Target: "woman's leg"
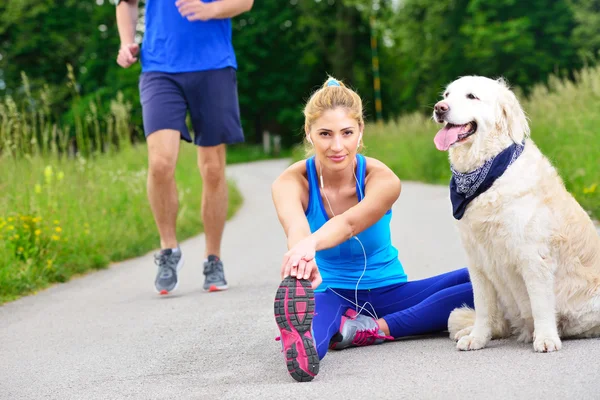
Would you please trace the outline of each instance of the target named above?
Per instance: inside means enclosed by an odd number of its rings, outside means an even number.
[[[370,295],[371,301],[374,305],[379,316],[383,318],[385,331],[395,338],[429,333],[446,330],[448,318],[451,311],[464,305],[473,306],[473,293],[467,269],[462,269],[418,281],[407,282],[401,285],[395,285],[379,289],[371,290]]]
[[[328,289],[324,292],[315,293],[315,313],[313,318],[312,327],[313,336],[319,359],[323,359],[327,352],[329,347],[330,340],[340,329],[341,318],[347,309],[351,307],[350,303],[339,296],[330,289]],[[346,290],[335,289],[335,291],[349,298]]]

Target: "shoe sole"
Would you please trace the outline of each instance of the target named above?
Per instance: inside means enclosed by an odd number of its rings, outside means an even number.
[[[155,284],[155,289],[159,295],[168,295],[168,294],[173,292],[178,288],[179,282],[179,272],[182,268],[184,263],[184,260],[183,253],[176,267],[177,281],[173,289],[169,291],[165,289],[159,290]]]
[[[204,289],[205,292],[214,292],[223,291],[228,289],[228,285],[221,285],[219,286],[215,285],[211,285],[208,289]]]
[[[314,293],[310,281],[303,279],[297,279],[293,277],[286,277],[281,283],[277,291],[274,303],[274,310],[275,318],[281,334],[281,339],[284,346],[287,369],[291,376],[298,382],[305,382],[312,381],[319,371],[319,358],[311,333],[311,326],[315,308]]]

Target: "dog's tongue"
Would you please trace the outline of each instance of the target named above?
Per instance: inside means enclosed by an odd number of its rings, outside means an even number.
[[[447,151],[452,144],[458,141],[458,137],[463,131],[466,127],[466,125],[456,125],[446,124],[443,128],[439,130],[434,139],[434,142],[438,150],[443,151]]]

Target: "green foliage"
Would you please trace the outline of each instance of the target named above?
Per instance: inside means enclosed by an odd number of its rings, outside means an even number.
[[[544,82],[551,73],[571,72],[581,65],[577,55],[577,47],[570,39],[576,25],[572,10],[566,0],[539,0],[524,2],[512,0],[491,1],[487,0],[460,0],[444,2],[429,0],[406,0],[393,20],[394,30],[391,34],[394,40],[394,46],[388,50],[393,58],[388,58],[394,79],[386,82],[400,88],[399,96],[407,110],[430,110],[432,104],[445,85],[459,76],[473,74],[492,77],[503,76],[527,93],[530,87],[539,82]]]
[[[238,65],[238,89],[244,129],[248,141],[260,142],[263,131],[283,134],[283,142],[288,145],[297,139],[291,134],[301,125],[302,118],[301,109],[301,100],[309,83],[310,75],[307,71],[312,67],[311,48],[301,41],[302,31],[299,25],[299,9],[296,3],[286,1],[286,5],[282,7],[281,1],[273,1],[255,2],[253,10],[233,20],[233,39]]]
[[[0,199],[0,303],[45,287],[55,282],[64,282],[74,275],[94,269],[104,268],[111,262],[142,255],[156,248],[159,239],[146,194],[147,159],[145,146],[127,148],[119,153],[93,158],[77,157],[73,159],[58,158],[51,155],[47,157],[9,158],[0,159],[0,167],[3,171],[10,170],[11,174],[0,174],[0,186],[4,194]],[[196,151],[192,145],[182,146],[176,173],[180,207],[177,220],[178,239],[183,240],[203,231],[200,214],[201,179],[196,166]],[[229,217],[240,205],[242,200],[235,187],[230,186]]]
[[[238,89],[244,129],[249,143],[260,143],[263,131],[282,135],[284,147],[300,141],[303,120],[302,107],[309,96],[331,73],[358,91],[365,102],[365,113],[369,120],[375,115],[372,63],[370,18],[374,18],[384,116],[388,120],[413,111],[428,113],[444,86],[458,76],[469,74],[503,76],[526,93],[535,84],[546,81],[550,72],[572,77],[583,63],[593,64],[599,48],[600,0],[534,0],[526,2],[511,0],[402,0],[267,0],[255,2],[252,10],[233,19],[233,39],[238,61]],[[20,76],[23,71],[28,78],[30,93],[45,89],[51,99],[48,114],[75,133],[77,129],[77,118],[84,120],[93,106],[101,117],[106,116],[119,91],[130,105],[127,129],[131,138],[143,139],[138,87],[139,62],[127,69],[120,68],[115,61],[119,43],[115,14],[115,0],[78,1],[74,0],[8,0],[0,4],[0,94],[8,95],[19,105],[27,95]],[[76,84],[69,86],[68,65],[72,65]],[[80,124],[79,135],[95,135]],[[140,23],[143,19],[144,1],[140,1]],[[144,32],[138,32],[138,41]]]
[[[597,33],[600,32],[600,0],[569,0],[573,10],[576,23],[576,27],[574,28],[572,40],[582,60],[589,63],[594,63],[599,56],[600,46],[600,35]]]
[[[67,86],[71,89],[72,108],[59,119],[51,111],[55,100],[49,86],[44,86],[40,91],[32,92],[28,78],[24,73],[22,77],[24,94],[18,101],[8,94],[0,103],[0,156],[8,157],[37,156],[60,156],[78,154],[85,156],[109,153],[129,146],[131,142],[130,134],[131,130],[130,125],[131,104],[125,100],[123,94],[119,91],[113,98],[113,93],[106,90],[100,90],[84,99],[80,97],[72,70],[69,65],[69,81]]]

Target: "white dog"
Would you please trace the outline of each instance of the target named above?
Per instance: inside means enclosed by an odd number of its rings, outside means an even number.
[[[472,350],[484,348],[492,337],[505,337],[516,333],[521,341],[532,341],[536,352],[549,352],[561,349],[561,338],[600,336],[600,238],[589,216],[568,192],[553,166],[530,139],[527,119],[516,97],[502,79],[494,80],[483,77],[467,76],[456,80],[447,87],[442,100],[435,105],[434,120],[445,125],[437,134],[434,141],[439,150],[448,151],[453,175],[450,187],[453,210],[469,261],[469,271],[473,287],[475,310],[464,308],[454,310],[449,319],[449,330],[459,350]]]

